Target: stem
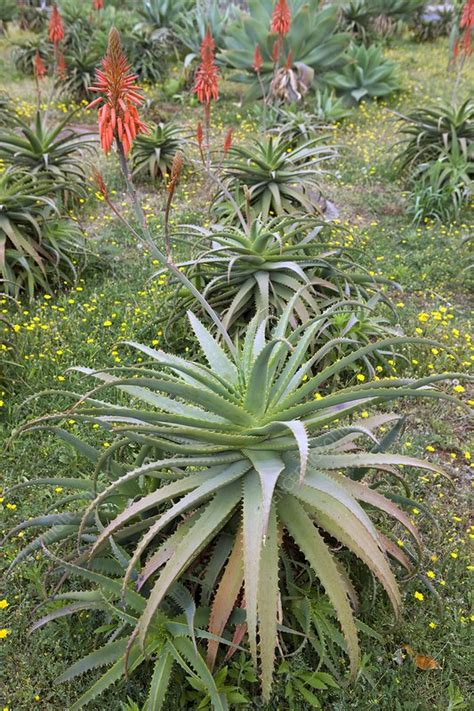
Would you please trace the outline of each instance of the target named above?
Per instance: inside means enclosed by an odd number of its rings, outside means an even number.
[[[142,231],[142,236],[145,240],[149,248],[152,255],[164,266],[171,271],[178,280],[189,290],[212,320],[226,343],[231,353],[235,356],[237,352],[235,347],[229,335],[217,314],[200,292],[192,283],[184,273],[179,270],[173,262],[169,261],[164,253],[159,250],[154,241],[148,226],[145,214],[138,200],[136,190],[133,183],[122,142],[116,139],[118,151],[120,167],[126,183],[127,189],[133,204],[136,215]],[[125,219],[119,215],[121,219],[129,228],[134,235],[140,237],[135,229],[130,227]],[[118,215],[118,210],[113,211]]]

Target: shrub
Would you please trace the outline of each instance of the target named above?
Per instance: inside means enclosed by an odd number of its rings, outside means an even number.
[[[412,170],[422,163],[426,165],[431,162],[437,160],[446,153],[450,153],[454,150],[462,154],[467,162],[467,173],[472,179],[474,175],[474,102],[471,98],[458,107],[447,103],[431,108],[418,108],[406,116],[400,116],[400,133],[403,139],[397,144],[401,149],[396,159],[401,170]]]
[[[326,82],[351,101],[356,103],[367,98],[376,98],[386,96],[400,89],[398,81],[395,76],[395,63],[389,60],[384,59],[380,48],[373,46],[368,47],[352,45],[347,54],[347,62],[341,70],[329,72],[325,77]]]
[[[294,0],[290,3],[293,13],[291,29],[284,39],[281,52],[285,57],[291,49],[294,64],[302,63],[312,68],[317,78],[331,68],[342,64],[344,60],[344,52],[348,43],[348,35],[337,33],[338,16],[336,7],[329,6],[319,10],[319,0],[310,0],[306,2]],[[262,93],[253,68],[253,59],[256,46],[258,43],[264,61],[261,72],[262,80],[267,90],[274,72],[273,49],[276,37],[269,33],[273,8],[273,0],[250,0],[248,13],[241,11],[235,21],[229,25],[226,40],[226,48],[219,56],[225,64],[239,72],[233,77],[237,81],[241,81],[252,84],[249,93],[249,98],[254,98]]]
[[[436,466],[409,457],[368,451],[367,444],[379,427],[398,419],[387,413],[357,420],[357,411],[411,396],[457,400],[433,388],[434,383],[449,376],[433,376],[419,381],[388,379],[365,383],[321,396],[321,389],[349,364],[355,363],[378,347],[417,343],[420,339],[395,339],[366,346],[320,370],[316,358],[306,356],[318,322],[308,322],[304,332],[288,335],[289,307],[265,340],[266,323],[253,318],[242,343],[226,352],[192,313],[189,318],[208,366],[136,344],[131,344],[147,362],[110,373],[87,368],[78,369],[102,383],[66,413],[31,423],[29,428],[50,427],[94,463],[97,476],[92,480],[77,478],[36,481],[75,489],[86,506],[82,509],[26,521],[9,534],[36,527],[47,528],[18,555],[15,563],[39,548],[77,537],[79,545],[78,563],[90,581],[94,564],[112,555],[124,562],[128,570],[112,591],[112,600],[122,597],[136,612],[125,619],[133,630],[128,644],[130,669],[142,651],[155,643],[164,604],[177,582],[199,588],[211,607],[207,661],[212,670],[219,650],[219,641],[245,589],[245,622],[253,661],[260,663],[264,698],[270,697],[281,604],[285,618],[286,586],[303,559],[320,581],[333,606],[343,633],[353,676],[359,661],[358,641],[350,601],[354,591],[332,542],[337,541],[362,560],[380,582],[397,612],[401,598],[388,556],[410,569],[410,562],[394,541],[380,532],[362,503],[390,515],[420,541],[411,520],[381,491],[359,482],[368,468],[378,471],[403,465],[438,470]],[[93,422],[117,438],[106,451],[91,446],[56,425],[72,415],[79,424]],[[131,400],[125,404],[109,403],[113,391]],[[132,584],[147,593],[140,605]],[[123,673],[123,664],[114,666],[114,674]],[[68,572],[73,566],[56,560]]]
[[[184,142],[182,130],[173,124],[161,122],[150,128],[150,133],[138,135],[134,143],[132,154],[132,165],[133,175],[148,173],[153,180],[160,178],[166,181],[176,152],[182,149]]]
[[[143,0],[142,7],[138,10],[145,20],[145,22],[152,32],[153,39],[161,38],[164,33],[170,33],[174,25],[179,23],[181,17],[186,13],[191,11],[195,3],[194,0]]]
[[[301,209],[309,213],[316,213],[320,211],[318,181],[322,173],[320,164],[336,157],[334,148],[325,144],[327,137],[323,136],[304,142],[293,150],[292,145],[283,139],[271,137],[263,141],[255,139],[247,146],[238,146],[231,148],[230,157],[224,164],[223,175],[228,179],[229,189],[242,198],[242,190],[247,189],[250,206],[255,215],[261,215],[265,220],[270,214],[279,215]],[[246,202],[241,198],[242,205]]]
[[[17,4],[16,0],[0,0],[0,33],[6,33],[8,29],[8,24],[12,22],[16,19],[18,12]]]
[[[31,175],[14,172],[5,172],[0,177],[0,204],[2,208],[0,224],[0,276],[4,281],[3,287],[7,293],[17,297],[21,293],[27,293],[31,299],[36,289],[40,288],[49,291],[52,285],[59,280],[69,282],[74,278],[76,272],[72,257],[83,249],[83,238],[75,224],[68,221],[58,221],[59,213],[51,197],[54,187],[46,177],[36,179]]]
[[[65,198],[70,194],[85,196],[86,168],[84,153],[91,151],[95,134],[79,132],[68,125],[73,114],[69,114],[61,121],[53,126],[49,123],[45,112],[38,111],[34,122],[31,126],[20,120],[16,121],[20,134],[15,130],[0,132],[0,157],[6,164],[28,172],[32,175],[40,175],[59,185],[59,189]]]
[[[191,11],[183,13],[177,18],[177,23],[174,28],[176,34],[180,41],[191,53],[185,60],[187,65],[200,54],[200,47],[208,27],[217,47],[223,48],[230,21],[235,18],[236,8],[233,4],[228,5],[223,9],[219,0],[199,0]]]

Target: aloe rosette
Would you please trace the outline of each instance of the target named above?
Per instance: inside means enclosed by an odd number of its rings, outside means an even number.
[[[252,659],[260,664],[264,697],[270,694],[275,657],[282,583],[280,557],[292,561],[296,547],[316,574],[334,608],[345,639],[352,675],[356,672],[360,653],[351,603],[354,588],[327,538],[336,539],[365,563],[384,588],[396,612],[400,609],[400,593],[388,557],[410,569],[410,563],[404,552],[375,526],[365,505],[390,515],[419,542],[419,536],[411,520],[391,499],[363,483],[355,473],[370,469],[384,471],[402,465],[440,471],[435,465],[406,456],[369,451],[377,441],[376,429],[398,419],[387,412],[357,419],[358,411],[400,398],[421,397],[459,401],[434,387],[435,382],[457,375],[434,376],[420,380],[402,379],[376,380],[321,396],[322,387],[343,369],[378,348],[430,341],[419,339],[395,338],[366,346],[318,370],[318,363],[331,346],[330,342],[308,358],[307,351],[319,322],[315,317],[302,334],[286,337],[291,309],[290,305],[266,339],[266,323],[253,318],[241,346],[226,351],[193,314],[188,316],[207,363],[191,362],[145,345],[131,344],[147,362],[117,374],[80,368],[80,372],[99,380],[100,384],[67,413],[79,422],[93,422],[116,435],[116,441],[103,453],[55,425],[64,415],[40,420],[29,427],[51,427],[96,463],[97,481],[78,480],[88,507],[77,513],[56,514],[57,519],[24,522],[23,527],[50,525],[42,540],[47,543],[78,535],[81,563],[89,565],[118,543],[130,552],[122,584],[123,595],[127,595],[132,584],[149,591],[129,641],[129,650],[146,647],[157,614],[175,582],[185,580],[192,565],[192,579],[206,580],[211,606],[209,633],[221,637],[243,589],[247,632]],[[207,571],[217,539],[224,532],[231,543],[217,567]],[[128,406],[100,400],[99,395],[110,390],[132,399]],[[208,663],[212,668],[220,643],[211,638],[208,649]],[[135,463],[119,461],[119,452],[137,452]],[[20,557],[40,546],[37,538]]]

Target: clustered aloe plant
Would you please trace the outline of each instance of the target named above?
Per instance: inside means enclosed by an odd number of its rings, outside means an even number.
[[[207,229],[185,225],[174,236],[179,239],[206,246],[193,260],[177,264],[201,290],[207,301],[220,316],[226,328],[233,332],[244,329],[254,313],[278,315],[291,303],[292,307],[290,322],[293,327],[320,313],[322,309],[346,298],[353,298],[363,302],[369,299],[371,294],[379,289],[378,279],[356,265],[354,253],[334,244],[342,231],[325,221],[291,216],[282,216],[267,220],[254,220],[246,230],[241,227],[215,225]],[[184,289],[184,295],[172,295],[177,313],[182,314],[189,308],[194,308],[195,301],[193,295]]]
[[[84,196],[85,192],[86,171],[85,154],[90,153],[93,145],[93,138],[96,134],[80,132],[69,126],[73,114],[69,114],[61,121],[53,125],[49,123],[44,112],[38,111],[32,126],[16,118],[16,127],[8,131],[0,131],[0,159],[7,165],[26,171],[31,175],[37,174],[41,178],[61,183],[63,192]]]
[[[336,155],[335,149],[327,144],[327,137],[315,137],[293,148],[290,142],[278,137],[271,137],[266,140],[254,139],[248,146],[236,146],[231,148],[228,159],[224,162],[223,177],[228,180],[229,191],[235,193],[242,206],[247,202],[254,215],[266,219],[271,215],[280,215],[301,210],[313,214],[321,212],[321,204],[319,183],[322,173],[321,164],[334,159]]]
[[[169,211],[183,161],[174,160],[166,208],[166,255],[155,245],[134,189],[127,157],[136,134],[146,131],[138,112],[142,99],[124,55],[117,30],[113,29],[96,87],[102,145],[106,153],[115,145],[139,226],[130,225],[113,204],[102,176],[97,177],[104,198],[135,236],[145,241],[153,257],[180,281],[184,299],[197,299],[215,334],[190,310],[188,317],[198,352],[189,358],[130,341],[138,362],[102,371],[80,366],[75,371],[95,381],[87,393],[60,391],[71,402],[66,412],[42,417],[20,428],[27,431],[49,430],[77,449],[95,468],[92,476],[54,477],[29,481],[16,487],[53,485],[73,492],[56,502],[57,511],[25,521],[9,533],[41,529],[18,554],[12,566],[42,548],[62,573],[62,582],[76,576],[90,584],[86,590],[55,590],[61,605],[35,625],[85,610],[107,616],[113,627],[112,638],[64,672],[61,682],[100,666],[110,667],[70,708],[81,709],[116,681],[154,657],[145,711],[160,711],[167,701],[170,678],[184,670],[203,705],[221,711],[243,700],[227,681],[225,668],[214,674],[215,666],[246,647],[260,672],[264,702],[270,698],[278,651],[284,646],[294,653],[325,616],[301,611],[301,589],[311,588],[305,599],[309,608],[316,578],[341,630],[339,647],[347,654],[353,678],[359,663],[355,584],[335,545],[361,560],[380,583],[398,615],[401,597],[392,562],[413,573],[410,546],[402,551],[380,519],[389,516],[397,530],[405,528],[419,548],[420,537],[410,517],[395,504],[393,491],[382,486],[384,471],[403,479],[399,466],[441,471],[431,463],[385,451],[398,432],[400,416],[387,412],[387,404],[399,399],[426,398],[459,403],[435,384],[462,374],[433,375],[423,379],[373,375],[348,384],[344,374],[396,349],[406,358],[411,346],[434,342],[390,334],[375,308],[382,295],[350,259],[350,251],[328,247],[321,253],[316,240],[324,225],[313,216],[302,218],[301,212],[317,212],[312,194],[320,162],[335,153],[314,139],[296,148],[273,138],[246,148],[225,146],[224,181],[213,172],[210,150],[204,156],[202,128],[197,132],[203,167],[219,186],[242,225],[187,230],[204,238],[211,246],[190,264],[174,264],[169,241]],[[208,31],[201,46],[203,67],[195,83],[209,129],[210,101],[219,95],[212,37]],[[39,211],[53,206],[33,191],[20,212],[12,197],[11,222],[29,230]],[[294,685],[305,699],[315,676],[299,671]],[[280,0],[278,22],[288,30],[289,6]],[[295,0],[291,6],[305,18],[307,5]],[[74,435],[63,424],[73,416],[78,430]],[[335,683],[327,673],[317,681],[325,687]],[[314,648],[324,658],[324,633]],[[106,434],[109,447],[103,448],[95,430]],[[91,422],[96,433],[92,442],[85,433]],[[146,6],[157,11],[165,4],[156,2]],[[271,4],[264,1],[260,10],[265,14]],[[376,485],[371,486],[371,472],[377,473]],[[393,425],[384,439],[378,433]],[[34,214],[21,220],[26,209]]]
[[[134,343],[129,344],[147,358],[145,364],[104,373],[81,367],[77,370],[102,382],[67,411],[78,422],[93,422],[116,438],[104,454],[62,429],[58,433],[96,463],[96,479],[38,480],[76,489],[85,504],[83,509],[27,521],[11,533],[40,525],[49,529],[19,554],[17,561],[40,546],[77,537],[81,566],[125,551],[126,570],[121,582],[114,582],[115,595],[136,610],[126,621],[133,628],[128,643],[122,643],[111,661],[126,652],[126,665],[132,670],[145,651],[152,652],[162,604],[177,582],[186,586],[191,579],[204,589],[211,604],[207,661],[212,670],[219,650],[219,642],[244,590],[245,624],[252,656],[261,669],[264,697],[270,694],[279,628],[280,600],[286,587],[282,555],[290,569],[304,558],[319,579],[335,610],[346,641],[352,674],[357,670],[359,651],[351,603],[352,585],[324,536],[335,538],[364,562],[381,583],[396,611],[400,608],[400,595],[388,556],[410,569],[410,561],[391,539],[378,530],[363,504],[368,504],[394,517],[420,542],[410,518],[378,490],[359,482],[356,473],[366,468],[381,470],[403,464],[438,471],[434,465],[405,456],[371,452],[366,443],[377,442],[375,431],[398,418],[385,412],[357,420],[358,411],[409,396],[455,400],[433,386],[446,375],[420,379],[383,379],[319,394],[342,369],[383,345],[416,343],[422,339],[399,338],[367,345],[319,369],[318,364],[327,346],[310,357],[307,352],[318,326],[318,317],[310,320],[304,329],[289,335],[290,303],[266,339],[266,320],[254,317],[241,344],[226,351],[191,312],[189,318],[207,365]],[[53,415],[28,426],[56,429],[64,415]],[[122,392],[131,402],[119,404],[103,396]],[[136,451],[134,463],[123,459],[120,453],[131,449]],[[147,591],[145,600],[134,593],[132,587]],[[218,541],[225,533],[227,543],[222,551]],[[105,583],[86,571],[82,577]],[[122,673],[124,667],[116,663],[114,675]]]
[[[138,135],[134,144],[132,154],[132,167],[133,175],[148,173],[153,180],[160,178],[165,181],[170,173],[173,160],[178,150],[182,149],[184,142],[183,131],[176,125],[161,122],[149,128],[149,133]]]

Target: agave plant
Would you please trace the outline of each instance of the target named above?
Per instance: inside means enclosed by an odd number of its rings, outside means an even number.
[[[350,602],[354,590],[328,536],[337,541],[363,561],[381,583],[397,613],[401,598],[388,556],[411,568],[407,557],[393,541],[378,530],[365,505],[390,515],[420,542],[411,520],[386,495],[359,481],[365,467],[375,471],[405,465],[440,471],[435,465],[405,456],[367,451],[367,441],[377,442],[376,429],[398,418],[385,412],[358,420],[356,413],[400,398],[421,397],[459,401],[433,387],[435,382],[455,375],[432,376],[422,380],[398,379],[376,380],[322,395],[324,385],[346,366],[361,359],[376,348],[429,341],[401,338],[366,346],[324,368],[317,368],[320,351],[308,358],[307,352],[319,320],[309,321],[303,333],[288,335],[290,305],[266,340],[266,322],[253,318],[241,345],[224,349],[193,314],[188,317],[208,365],[190,361],[140,344],[130,343],[147,362],[110,373],[83,367],[77,370],[101,383],[65,413],[30,423],[29,428],[50,427],[95,463],[96,475],[92,481],[79,478],[53,481],[76,490],[87,505],[81,510],[28,520],[10,533],[37,526],[50,529],[29,543],[14,563],[39,547],[77,536],[81,561],[90,567],[110,551],[127,550],[127,569],[120,584],[123,599],[136,599],[130,585],[147,589],[146,601],[133,620],[126,665],[129,669],[141,653],[149,649],[164,604],[177,582],[200,585],[211,604],[207,661],[212,670],[219,650],[219,641],[244,590],[245,623],[252,659],[260,664],[264,699],[268,699],[272,682],[285,571],[304,558],[321,583],[334,609],[343,634],[353,676],[357,670],[359,657],[357,633]],[[56,425],[72,415],[79,424],[92,421],[117,438],[104,453]],[[102,398],[112,392],[131,399],[129,404],[120,404]],[[42,486],[53,479],[32,482]]]
[[[85,195],[86,174],[84,161],[86,153],[92,150],[94,133],[81,133],[69,126],[72,114],[67,115],[62,121],[51,126],[48,122],[45,112],[37,111],[34,122],[31,126],[17,118],[18,131],[13,130],[0,132],[0,158],[8,165],[48,179],[52,182],[59,182],[64,194],[73,193]]]
[[[352,45],[347,54],[347,61],[344,67],[340,70],[330,72],[324,77],[326,82],[340,93],[356,103],[365,98],[374,98],[386,96],[400,89],[399,83],[395,75],[395,63],[384,58],[380,48],[373,46],[368,47]]]
[[[455,150],[463,154],[468,164],[467,171],[470,177],[474,179],[474,100],[468,99],[459,107],[448,104],[442,104],[433,108],[420,108],[405,116],[400,116],[401,125],[400,130],[402,139],[398,145],[401,149],[396,159],[402,170],[413,169],[422,163],[426,164],[439,158],[444,154],[451,153]]]
[[[5,172],[0,178],[0,276],[4,281],[3,287],[7,293],[16,296],[23,290],[32,298],[37,287],[50,291],[52,282],[60,280],[70,282],[75,276],[76,271],[72,256],[83,251],[83,237],[74,222],[58,220],[59,214],[53,198],[54,186],[44,177],[36,180],[30,175],[13,172]]]
[[[289,4],[292,11],[292,20],[291,29],[284,39],[281,52],[286,57],[291,49],[294,64],[308,65],[318,77],[329,69],[342,64],[349,39],[349,35],[337,32],[338,16],[336,6],[330,6],[320,9],[318,0],[290,0]],[[256,45],[259,45],[264,62],[261,71],[261,76],[264,86],[268,89],[274,71],[273,50],[276,36],[269,33],[274,4],[273,0],[250,0],[247,11],[241,11],[235,21],[229,25],[225,40],[227,48],[218,56],[224,63],[237,71],[234,80],[252,84],[249,93],[250,99],[260,95],[261,89],[253,70],[253,58]]]
[[[247,190],[247,200],[254,214],[266,219],[270,214],[279,215],[303,209],[307,213],[316,213],[321,211],[321,204],[318,187],[318,182],[323,172],[319,164],[336,158],[336,150],[326,144],[327,136],[321,136],[302,143],[296,149],[285,139],[271,137],[265,140],[253,140],[248,146],[236,146],[231,148],[229,159],[224,163],[223,174],[228,181],[229,189],[239,196],[242,190]]]
[[[343,3],[340,8],[340,19],[342,27],[346,31],[350,32],[357,40],[366,43],[370,37],[370,29],[374,14],[374,10],[369,5],[367,0],[348,0],[348,2]]]
[[[278,316],[292,303],[290,322],[293,328],[332,304],[346,298],[360,299],[364,302],[370,299],[370,294],[379,288],[377,281],[354,262],[354,254],[333,244],[328,223],[285,216],[265,221],[255,220],[247,232],[238,227],[214,225],[209,228],[200,228],[186,225],[175,236],[187,242],[211,244],[194,259],[178,265],[198,287],[231,332],[245,330],[254,313]],[[174,291],[172,298],[176,313],[181,314],[195,305],[192,295],[179,289],[177,299]],[[357,324],[352,320],[348,330]],[[321,324],[323,333],[328,327]],[[318,343],[318,333],[313,342]]]
[[[162,178],[165,182],[170,171],[174,156],[178,150],[182,150],[184,144],[183,131],[174,124],[161,122],[150,128],[150,132],[146,134],[140,134],[135,140],[132,153],[132,169],[134,175],[141,174],[147,172],[152,179]]]
[[[433,41],[439,37],[449,36],[452,28],[455,16],[454,7],[451,3],[432,5],[421,9],[415,16],[410,24],[410,28],[413,32],[415,40],[419,42]]]

